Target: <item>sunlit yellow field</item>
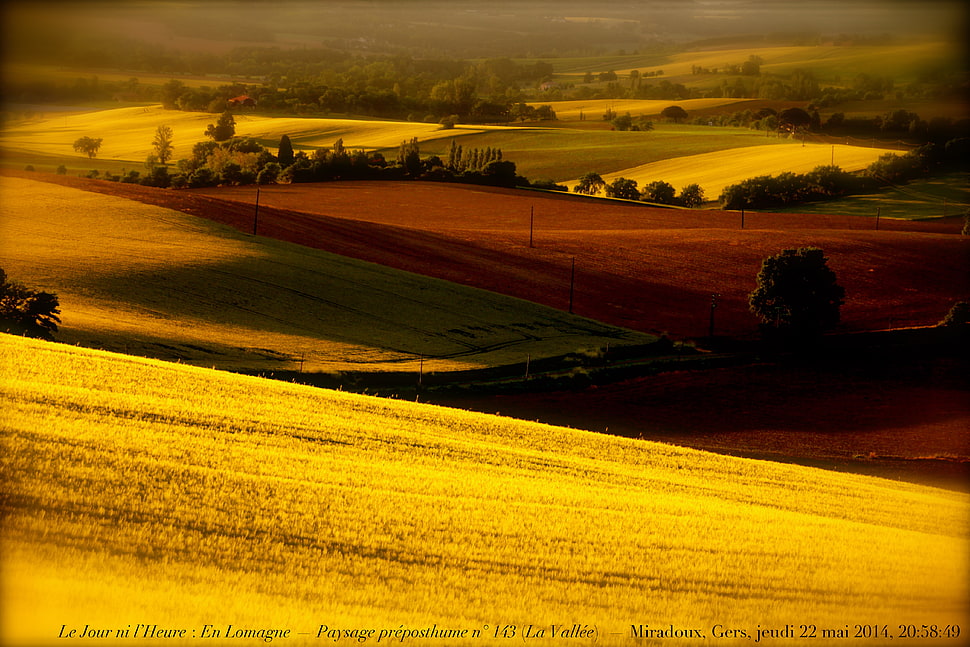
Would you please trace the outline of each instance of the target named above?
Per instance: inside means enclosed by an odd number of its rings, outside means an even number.
[[[641,189],[652,181],[665,181],[679,190],[688,184],[695,183],[701,186],[708,200],[716,200],[725,187],[756,176],[781,174],[785,172],[806,173],[819,166],[834,164],[848,172],[863,170],[885,153],[902,153],[881,148],[805,143],[792,140],[790,145],[767,144],[674,158],[652,163],[601,176],[607,184],[619,177],[635,180]],[[566,183],[571,189],[578,183],[577,179]]]
[[[458,370],[516,363],[611,344],[615,346],[656,341],[655,337],[602,324],[536,304],[269,239],[250,236],[191,215],[123,199],[30,180],[0,176],[0,265],[12,279],[58,295],[62,309],[59,341],[231,370],[382,371]]]
[[[595,121],[600,121],[605,113],[610,110],[619,115],[629,113],[633,116],[658,117],[663,109],[672,105],[678,105],[688,112],[737,103],[738,99],[724,98],[710,98],[706,99],[672,100],[631,100],[593,99],[545,102],[551,106],[560,120],[578,120],[582,114],[586,120]],[[539,106],[543,104],[536,103],[531,105]]]
[[[152,142],[158,125],[167,125],[173,130],[174,160],[189,157],[194,144],[206,140],[205,132],[207,125],[215,123],[219,115],[215,114],[166,110],[156,105],[64,114],[50,113],[40,118],[12,125],[0,131],[0,146],[12,151],[40,153],[46,155],[75,155],[80,163],[88,157],[73,151],[73,141],[84,136],[104,139],[98,154],[98,159],[129,160],[140,166],[153,151]],[[273,118],[236,112],[236,136],[257,138],[274,153],[282,135],[288,134],[295,148],[329,148],[340,138],[348,149],[396,148],[402,141],[416,137],[421,141],[481,132],[489,128],[481,126],[443,129],[438,125],[426,123],[290,117]]]
[[[594,626],[600,644],[631,644],[631,626],[694,628],[712,639],[714,624],[746,631],[751,638],[722,639],[717,644],[751,644],[757,628],[814,625],[820,645],[823,631],[876,623],[895,635],[905,623],[967,626],[968,495],[909,484],[743,459],[406,402],[383,400],[1,335],[0,345],[3,451],[3,642],[46,644],[70,629],[134,630],[141,622],[188,632],[166,644],[197,644],[203,628],[291,629],[287,644],[319,644],[318,628],[416,630],[433,627],[494,633],[496,627],[543,628],[549,645],[551,624]],[[416,640],[407,644],[482,644],[482,640]],[[127,644],[113,632],[99,644]]]

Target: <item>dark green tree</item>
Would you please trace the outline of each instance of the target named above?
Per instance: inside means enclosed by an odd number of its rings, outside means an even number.
[[[288,135],[284,134],[280,140],[277,157],[279,165],[284,168],[293,163],[294,159],[294,151]]]
[[[586,195],[596,195],[605,187],[605,183],[599,174],[591,172],[579,177],[579,183],[573,188],[574,192]]]
[[[812,116],[807,112],[800,108],[789,108],[779,113],[778,118],[779,127],[783,130],[792,132],[809,127],[812,123]]]
[[[640,200],[640,192],[638,188],[638,183],[634,180],[620,177],[615,179],[613,182],[606,186],[605,191],[607,197],[619,198],[630,200]]]
[[[516,180],[516,164],[510,161],[504,161],[494,160],[487,163],[482,170],[482,175],[489,180],[490,184],[510,187],[515,186]]]
[[[103,140],[102,138],[93,138],[85,136],[76,140],[73,145],[75,151],[87,154],[89,158],[94,158],[99,150]]]
[[[179,108],[178,101],[179,97],[183,95],[186,89],[181,80],[173,79],[162,85],[161,99],[163,108],[169,110],[174,110]]]
[[[663,204],[676,204],[676,191],[674,187],[668,183],[663,181],[654,181],[644,186],[641,192],[641,198],[643,201]]]
[[[35,291],[17,283],[7,281],[7,276],[4,270],[0,267],[0,331],[51,340],[60,320],[59,300],[55,294]]]
[[[796,338],[814,337],[835,327],[840,322],[840,307],[844,304],[845,290],[838,284],[835,273],[829,268],[823,251],[817,248],[807,247],[795,249],[785,249],[779,254],[765,258],[757,278],[757,287],[749,296],[750,310],[767,325]]]
[[[660,113],[662,117],[674,121],[675,123],[679,123],[687,119],[688,113],[681,106],[673,105],[665,108]]]
[[[231,112],[227,110],[221,114],[216,124],[209,124],[204,134],[208,137],[217,142],[226,141],[233,137],[235,133],[235,119]]]
[[[174,151],[173,138],[173,132],[172,128],[166,125],[161,125],[157,127],[153,143],[153,147],[157,161],[165,165],[172,156]]]
[[[614,129],[618,131],[630,131],[633,125],[633,119],[629,112],[624,115],[616,116],[611,122]]]
[[[692,183],[683,187],[679,196],[678,199],[683,205],[689,208],[694,208],[701,205],[705,200],[704,191],[698,184]]]
[[[412,177],[416,177],[420,175],[422,169],[419,144],[417,137],[413,137],[410,141],[406,140],[402,142],[400,146],[397,160],[399,165],[404,168],[407,175]]]

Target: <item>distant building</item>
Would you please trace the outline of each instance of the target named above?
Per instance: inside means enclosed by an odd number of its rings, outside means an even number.
[[[228,108],[235,108],[240,107],[249,108],[256,108],[256,100],[248,95],[241,95],[239,96],[228,100]]]

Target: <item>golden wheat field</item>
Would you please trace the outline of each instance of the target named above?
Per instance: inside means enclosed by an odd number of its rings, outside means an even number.
[[[738,99],[726,98],[706,98],[682,100],[604,99],[571,100],[547,102],[555,112],[557,119],[564,120],[577,120],[581,118],[592,121],[601,121],[604,114],[610,111],[618,115],[629,113],[633,116],[658,117],[663,109],[672,105],[679,105],[688,112],[738,103]],[[530,105],[538,106],[543,104],[534,103]]]
[[[635,180],[641,189],[650,182],[663,181],[673,185],[678,191],[688,184],[696,183],[702,187],[707,200],[716,200],[725,187],[753,177],[786,173],[807,173],[819,166],[834,164],[848,172],[861,171],[887,153],[902,153],[881,148],[807,143],[792,140],[790,144],[770,144],[718,151],[668,159],[601,176],[607,184],[620,177]],[[578,183],[578,179],[565,182],[572,189]]]
[[[420,404],[354,395],[3,335],[0,340],[3,453],[3,642],[44,645],[70,632],[102,631],[98,644],[143,644],[130,639],[146,625],[185,633],[165,644],[198,644],[204,635],[290,631],[284,644],[320,644],[320,629],[366,632],[407,645],[513,643],[531,631],[534,644],[561,644],[563,627],[578,625],[600,644],[630,644],[634,626],[695,631],[726,644],[750,644],[762,629],[816,632],[815,644],[840,644],[833,631],[882,631],[895,636],[914,627],[967,631],[968,495],[915,485],[720,455]],[[466,640],[427,639],[430,629],[465,631]],[[670,640],[663,644],[698,644],[696,640]]]
[[[151,105],[72,113],[49,113],[5,127],[0,135],[0,146],[10,151],[56,156],[75,155],[80,161],[87,159],[85,155],[73,152],[73,141],[84,136],[104,139],[97,159],[128,160],[136,163],[138,168],[153,151],[152,142],[157,128],[165,124],[173,130],[174,160],[190,157],[194,144],[207,140],[205,133],[207,125],[215,123],[219,115],[206,113],[165,110],[159,105]],[[465,127],[461,126],[445,130],[436,124],[367,120],[286,117],[266,117],[236,112],[236,136],[253,137],[274,151],[284,133],[288,135],[296,149],[330,148],[339,138],[350,149],[395,148],[402,142],[416,137],[421,141],[481,132],[491,128],[486,126]]]

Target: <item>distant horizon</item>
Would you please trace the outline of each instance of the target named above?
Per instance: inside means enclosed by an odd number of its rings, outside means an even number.
[[[967,5],[952,0],[826,1],[794,6],[775,0],[729,0],[682,2],[638,2],[629,0],[594,6],[570,0],[480,3],[465,0],[439,1],[345,0],[311,3],[302,0],[230,2],[170,2],[163,0],[134,3],[109,3],[100,1],[56,2],[14,0],[3,5],[3,60],[28,60],[34,55],[47,55],[81,45],[96,50],[100,39],[132,39],[168,50],[191,51],[204,42],[215,52],[248,45],[263,46],[348,49],[375,54],[405,54],[457,59],[500,56],[512,58],[565,56],[584,48],[605,53],[722,38],[751,36],[772,37],[860,35],[868,37],[887,35],[897,38],[929,38],[966,42]],[[72,32],[76,37],[59,40],[50,37]]]

